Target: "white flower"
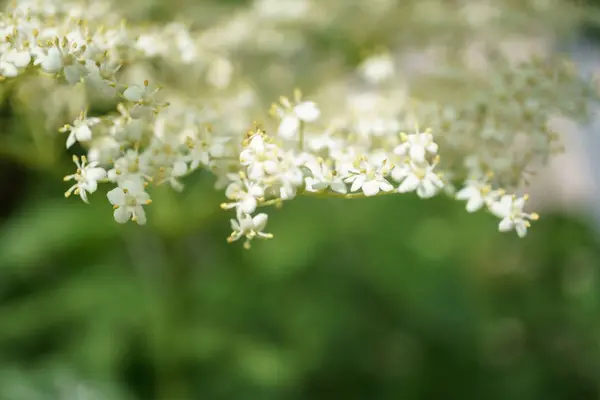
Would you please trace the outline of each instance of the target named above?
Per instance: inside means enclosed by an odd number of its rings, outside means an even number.
[[[148,168],[142,164],[142,160],[137,150],[129,149],[120,157],[114,161],[114,168],[110,169],[107,175],[109,180],[113,182],[122,183],[126,181],[136,181],[143,182],[144,180],[149,178],[146,173]]]
[[[527,230],[530,226],[530,220],[536,220],[540,217],[535,213],[525,213],[523,209],[528,198],[528,195],[518,198],[513,195],[503,195],[500,200],[492,203],[489,208],[492,213],[501,219],[499,226],[499,231],[504,232],[510,231],[514,229],[519,237],[523,237],[527,234]]]
[[[131,85],[124,91],[123,95],[125,99],[136,104],[129,110],[129,114],[132,118],[137,119],[150,116],[155,112],[166,105],[159,103],[157,96],[160,88],[151,86],[147,80],[145,80],[143,86],[137,85]]]
[[[429,198],[434,196],[444,185],[440,178],[433,170],[437,164],[422,166],[411,163],[398,166],[392,171],[392,175],[393,179],[401,183],[398,187],[398,192],[401,193],[416,191],[417,195],[422,198]]]
[[[112,190],[107,193],[108,200],[113,204],[115,221],[122,224],[131,220],[141,225],[146,224],[146,216],[143,206],[151,204],[150,196],[145,192],[143,183],[136,181],[125,181],[123,185]]]
[[[86,80],[102,95],[108,97],[114,96],[117,91],[114,82],[116,74],[121,66],[119,65],[114,65],[107,59],[98,64],[92,60],[86,60],[85,67],[87,71],[87,76]]]
[[[15,77],[25,68],[28,66],[31,60],[31,55],[29,51],[19,51],[15,49],[11,49],[3,54],[0,58],[0,74],[3,76],[8,78]]]
[[[279,166],[279,172],[276,176],[279,184],[279,193],[282,200],[287,200],[293,199],[297,193],[297,188],[303,185],[304,181],[304,175],[301,169],[295,165],[295,160],[292,152],[285,153],[285,156]]]
[[[163,36],[156,34],[151,33],[147,33],[139,36],[139,37],[134,46],[148,57],[154,57],[166,53],[169,46],[167,42],[165,41]]]
[[[67,124],[59,130],[62,132],[70,132],[67,138],[66,143],[66,147],[69,148],[77,141],[80,142],[86,142],[92,140],[92,132],[91,127],[101,122],[101,119],[96,117],[87,118],[85,111],[73,122],[73,126]]]
[[[486,182],[482,182],[475,180],[467,180],[465,184],[464,188],[457,192],[455,196],[456,200],[467,200],[466,210],[470,213],[474,212],[482,208],[486,204],[494,200],[500,193],[500,191],[492,191],[490,186]]]
[[[39,65],[45,72],[54,74],[60,72],[64,65],[63,54],[61,50],[57,47],[53,46],[45,53],[39,54],[37,58],[34,62],[35,65]]]
[[[327,164],[324,160],[321,159],[306,166],[312,171],[312,177],[306,177],[305,181],[306,181],[307,190],[312,191],[322,191],[328,188],[335,192],[342,194],[346,194],[348,190],[347,186],[342,179],[331,166]]]
[[[350,191],[355,192],[361,189],[365,196],[372,196],[376,195],[381,191],[388,192],[394,189],[393,185],[388,182],[385,177],[389,172],[392,167],[385,162],[378,168],[374,167],[364,159],[360,161],[358,169],[354,169],[349,172],[353,175],[346,178],[346,182],[351,183]]]
[[[262,179],[268,175],[272,175],[277,173],[279,169],[279,161],[278,157],[279,149],[276,145],[265,142],[264,136],[259,132],[251,137],[246,147],[240,152],[240,163],[248,168],[248,177],[253,180],[258,180]]]
[[[190,170],[195,170],[201,166],[201,165],[206,166],[210,164],[210,153],[207,145],[200,140],[194,139],[188,139],[187,142],[188,148],[190,149],[188,154],[185,160],[190,162],[189,166]]]
[[[394,63],[392,57],[388,54],[383,54],[379,55],[373,56],[364,61],[359,67],[362,74],[369,83],[377,84],[389,79],[394,75]]]
[[[416,127],[417,133],[407,135],[402,133],[401,135],[403,142],[393,150],[395,154],[403,156],[408,154],[410,160],[416,163],[422,163],[426,161],[426,154],[430,154],[431,156],[435,156],[438,150],[438,145],[433,140],[433,136],[429,130],[420,133],[418,127]]]
[[[81,156],[81,164],[77,156],[73,156],[73,160],[77,167],[76,173],[71,175],[65,176],[64,180],[67,181],[74,180],[77,182],[65,193],[65,197],[69,197],[73,193],[80,196],[84,202],[88,203],[87,193],[94,193],[97,189],[97,181],[106,178],[106,172],[103,168],[97,167],[98,163],[94,162],[87,164],[87,160],[85,156]]]
[[[149,87],[149,81],[144,81],[144,86],[136,85],[131,85],[124,91],[123,96],[128,100],[132,102],[142,102],[154,93]]]
[[[168,182],[173,189],[180,192],[184,189],[184,185],[178,179],[185,176],[188,172],[188,165],[183,158],[178,158],[170,165],[166,167],[159,168],[158,175],[159,178],[157,183],[160,184]]]
[[[220,206],[224,209],[228,209],[235,208],[239,211],[247,214],[251,214],[255,211],[258,204],[258,200],[264,196],[264,188],[256,182],[251,182],[246,178],[244,174],[228,174],[228,176],[232,181],[227,187],[225,193],[227,198],[235,201],[228,203],[224,203]]]
[[[285,139],[291,139],[295,137],[301,127],[301,123],[310,123],[316,121],[320,115],[320,111],[316,103],[310,101],[300,102],[301,96],[299,91],[295,92],[296,105],[293,105],[287,98],[283,97],[280,99],[283,108],[276,105],[273,106],[274,112],[278,115],[281,120],[278,130],[278,135]]]
[[[246,248],[250,248],[250,241],[255,238],[264,239],[270,239],[274,235],[262,232],[266,226],[268,218],[268,214],[261,213],[253,217],[249,214],[245,213],[238,213],[237,219],[230,219],[231,227],[233,231],[228,239],[229,243],[236,241],[243,237],[246,237],[246,241],[244,245]]]

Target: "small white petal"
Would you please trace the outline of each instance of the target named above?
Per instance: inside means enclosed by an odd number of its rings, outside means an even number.
[[[131,216],[131,214],[127,209],[126,207],[120,207],[116,209],[115,209],[113,213],[114,218],[117,223],[123,224],[128,222]]]
[[[350,189],[352,193],[353,192],[358,191],[363,185],[365,181],[365,177],[362,175],[357,175],[353,177],[353,179],[352,184]]]
[[[524,221],[520,221],[515,224],[515,229],[517,233],[517,235],[521,238],[525,237],[527,233],[527,226]]]
[[[304,102],[294,107],[294,111],[297,117],[301,120],[305,122],[313,122],[317,120],[320,115],[320,111],[317,106],[315,102]]]
[[[503,218],[499,224],[499,231],[501,232],[505,232],[510,231],[513,229],[514,225],[513,221],[509,218]]]
[[[74,145],[74,144],[76,141],[76,135],[75,131],[71,131],[66,141],[66,147],[67,149]]]
[[[16,77],[19,73],[18,68],[16,68],[13,64],[4,62],[0,67],[1,71],[1,72],[3,76],[9,78]]]
[[[13,63],[16,67],[21,68],[28,66],[31,60],[31,54],[27,51],[23,51],[19,52],[16,52],[11,54],[9,58],[10,62]]]
[[[414,161],[418,163],[421,163],[425,161],[425,148],[419,144],[413,144],[410,148],[410,153],[409,151],[410,158]]]
[[[275,174],[277,173],[279,168],[278,163],[272,160],[268,160],[263,163],[263,165],[264,171],[268,173],[269,174]]]
[[[484,204],[484,200],[482,196],[480,194],[479,196],[475,195],[468,200],[466,207],[467,212],[471,213],[476,211],[480,209]]]
[[[401,193],[403,193],[410,192],[416,190],[420,183],[420,180],[413,174],[409,174],[400,185],[397,190]]]
[[[90,193],[94,193],[97,189],[97,182],[94,180],[89,180],[84,182],[80,185],[80,189],[81,189]]]
[[[145,212],[144,208],[140,205],[139,205],[135,207],[134,211],[136,219],[136,223],[139,225],[145,225],[147,221]]]
[[[254,197],[260,197],[264,196],[264,189],[261,187],[257,185],[250,186],[248,193]]]
[[[438,149],[438,145],[436,143],[432,142],[426,146],[426,150],[430,153],[434,154],[437,153]]]
[[[72,129],[78,142],[83,142],[88,141],[92,139],[92,132],[88,125],[87,125],[83,123]]]
[[[409,172],[407,168],[402,166],[397,166],[392,170],[391,175],[392,179],[397,182],[400,182],[406,178],[409,174]]]
[[[363,193],[367,196],[373,196],[379,193],[380,189],[379,183],[374,180],[370,180],[372,181],[366,181],[362,186]]]
[[[262,231],[266,226],[268,219],[268,215],[264,213],[263,213],[256,215],[252,220],[252,224],[253,224],[256,231]]]
[[[259,180],[263,178],[265,174],[263,169],[260,165],[256,164],[251,164],[248,168],[248,177],[253,180]]]
[[[145,89],[141,87],[136,85],[134,85],[129,87],[124,91],[124,97],[128,100],[134,102],[136,102],[142,99],[145,93]]]
[[[346,194],[347,192],[347,185],[340,181],[335,181],[337,182],[332,182],[330,185],[331,189],[336,192],[342,194]]]
[[[458,200],[468,200],[475,196],[476,196],[477,192],[479,192],[477,189],[471,186],[467,186],[456,193],[455,198]]]
[[[173,166],[172,175],[176,177],[180,177],[185,175],[188,171],[188,167],[186,162],[182,161],[178,161],[173,164]]]
[[[63,66],[63,62],[62,55],[61,51],[55,47],[54,47],[49,50],[47,55],[43,59],[41,63],[41,67],[45,72],[52,73],[56,73],[61,70]]]
[[[497,201],[492,203],[489,208],[492,213],[499,218],[504,218],[509,216],[510,214],[510,208],[507,208],[505,204],[501,202]]]
[[[437,191],[435,186],[431,181],[427,180],[423,180],[419,186],[416,191],[418,196],[425,199],[433,197],[436,193],[436,191]]]
[[[291,139],[297,134],[300,124],[300,120],[296,116],[292,115],[288,115],[283,118],[280,123],[278,130],[278,135],[285,139]]]
[[[107,193],[107,197],[110,203],[114,205],[125,205],[126,201],[126,197],[125,194],[121,188],[117,187]]]
[[[97,181],[105,178],[106,176],[106,171],[102,168],[88,168],[86,171],[86,177],[91,180]]]
[[[257,200],[253,197],[249,195],[246,195],[240,204],[240,208],[243,212],[248,213],[253,213],[256,209],[257,204]]]
[[[379,180],[379,186],[382,191],[387,192],[392,191],[394,188],[395,187],[385,180],[381,180],[380,182]]]

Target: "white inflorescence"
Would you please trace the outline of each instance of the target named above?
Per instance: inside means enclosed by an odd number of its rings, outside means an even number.
[[[230,50],[242,45],[245,33],[259,25],[264,28],[279,21],[296,21],[308,18],[313,2],[296,0],[293,8],[272,8],[276,2],[257,1],[254,8],[217,29],[194,33],[181,24],[147,28],[129,27],[99,2],[91,7],[63,1],[19,1],[1,16],[0,76],[15,80],[36,73],[51,76],[66,86],[88,85],[104,96],[120,100],[115,113],[92,117],[85,111],[61,129],[68,149],[85,147],[87,155],[73,158],[78,171],[64,178],[75,183],[65,195],[77,194],[85,203],[101,182],[110,188],[107,195],[117,223],[146,224],[145,207],[151,204],[148,187],[165,184],[182,191],[184,177],[201,168],[212,172],[217,178],[217,187],[225,189],[223,209],[234,211],[229,242],[244,240],[247,248],[253,239],[269,239],[273,235],[265,232],[268,216],[258,210],[303,196],[354,198],[410,193],[424,199],[446,193],[465,203],[469,213],[485,208],[499,218],[499,231],[514,230],[522,238],[538,214],[523,211],[527,198],[508,194],[501,187],[518,186],[530,161],[551,154],[553,138],[544,125],[551,109],[565,109],[573,98],[580,95],[572,75],[537,63],[514,74],[508,68],[479,93],[442,107],[425,101],[417,107],[408,107],[405,91],[388,84],[397,74],[392,56],[386,53],[367,59],[357,68],[369,87],[361,93],[345,93],[347,103],[326,114],[321,102],[303,99],[299,90],[291,99],[283,97],[270,110],[277,123],[271,131],[255,125],[248,132],[250,105],[258,104],[253,93],[245,89],[230,90],[236,71],[235,65],[219,47]],[[120,84],[124,65],[157,58],[195,67],[202,72],[207,86],[215,90],[214,103],[202,104],[175,96],[148,80],[131,85]],[[420,129],[415,120],[422,120],[434,129]],[[523,143],[516,139],[522,134],[529,134]],[[267,52],[276,42],[264,42]],[[554,90],[561,92],[552,103]],[[535,81],[541,75],[548,79]]]

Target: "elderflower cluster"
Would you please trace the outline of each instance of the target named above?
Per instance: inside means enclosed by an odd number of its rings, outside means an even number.
[[[115,103],[115,110],[100,115],[92,113],[85,103],[80,114],[58,129],[69,152],[86,152],[73,158],[76,171],[64,178],[72,185],[64,195],[80,197],[86,204],[102,183],[116,223],[146,224],[153,186],[166,185],[177,191],[184,190],[185,177],[202,168],[216,176],[215,189],[224,189],[223,209],[232,211],[230,242],[243,241],[246,248],[256,239],[270,239],[264,207],[279,206],[300,196],[347,199],[406,194],[425,199],[444,194],[465,203],[467,213],[485,209],[498,219],[498,230],[524,236],[538,215],[525,209],[528,196],[513,195],[528,178],[530,169],[541,164],[561,147],[546,124],[549,117],[557,112],[575,119],[585,119],[588,99],[597,97],[589,84],[579,79],[569,64],[537,59],[514,66],[492,51],[491,71],[460,73],[447,53],[434,74],[406,78],[401,72],[396,53],[384,50],[361,61],[353,73],[325,84],[307,101],[297,89],[291,98],[283,97],[270,108],[272,120],[252,125],[260,103],[258,94],[240,76],[243,72],[233,55],[250,61],[248,54],[261,51],[293,60],[309,46],[311,34],[332,28],[330,16],[349,12],[343,1],[319,2],[307,0],[256,0],[250,7],[208,28],[193,30],[179,22],[141,26],[125,24],[106,2],[95,2],[89,7],[75,1],[43,0],[20,0],[0,16],[0,77],[19,83],[39,74],[73,90],[82,86]],[[470,33],[493,28],[475,23],[474,12],[485,12],[490,21],[500,18],[498,12],[474,8],[466,2],[452,18],[437,20],[433,12],[422,16],[424,25],[465,23]],[[393,7],[392,2],[381,0],[374,7],[356,6],[366,21],[381,21]],[[401,8],[411,15],[421,15],[422,3],[409,1]],[[169,85],[161,86],[153,75],[177,70]],[[444,2],[430,0],[430,10],[445,10]],[[430,87],[448,92],[433,96]],[[403,38],[404,27],[398,27],[398,38]],[[185,93],[186,86],[192,86],[193,93]]]

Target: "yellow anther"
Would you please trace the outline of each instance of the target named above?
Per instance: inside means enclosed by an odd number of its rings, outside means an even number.
[[[539,219],[539,214],[535,213],[531,213],[529,217],[531,220],[535,221]]]

